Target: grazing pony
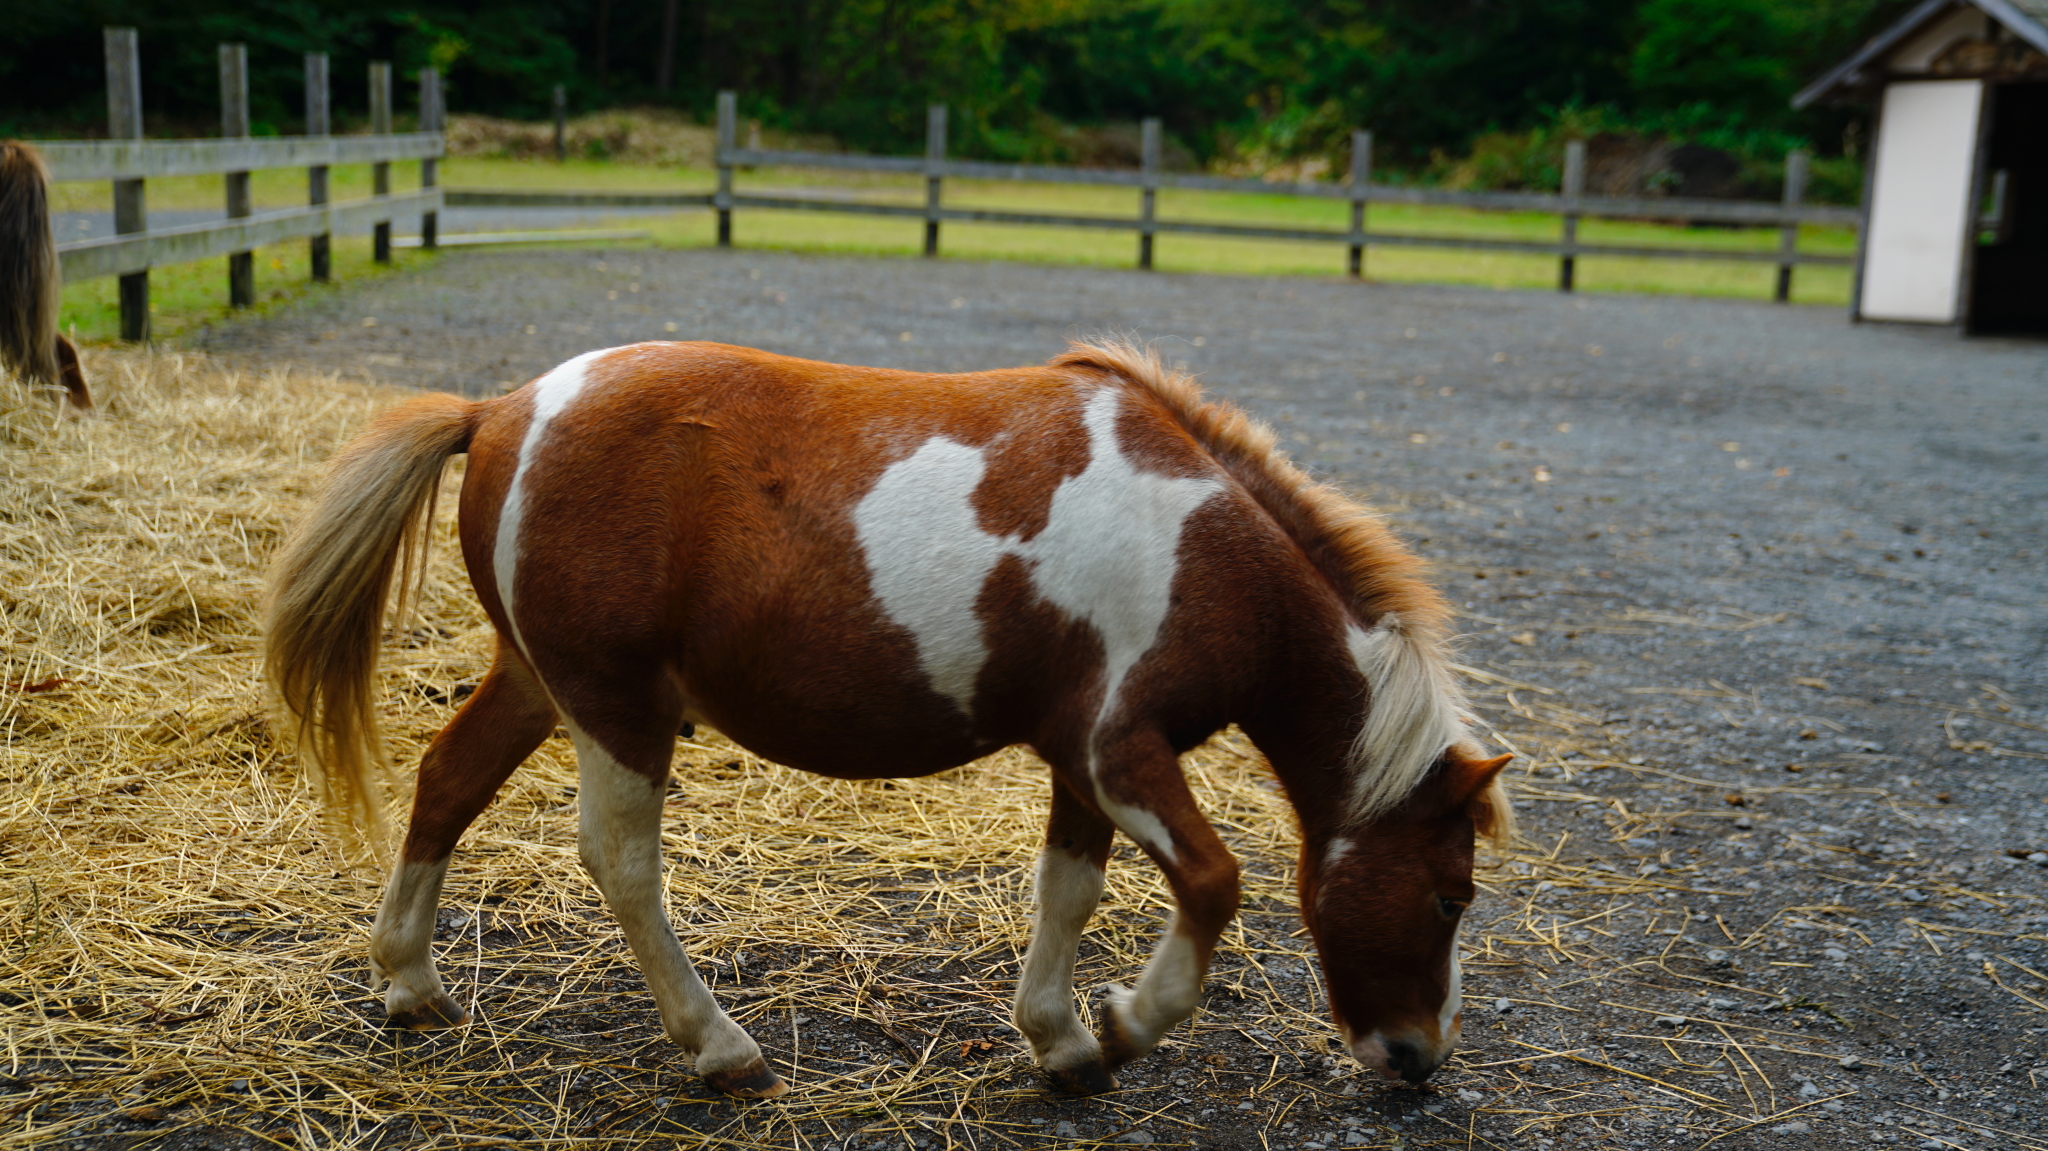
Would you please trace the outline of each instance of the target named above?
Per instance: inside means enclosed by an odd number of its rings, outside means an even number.
[[[64,386],[71,407],[90,411],[94,406],[73,344],[57,330],[61,280],[47,200],[47,171],[38,152],[19,141],[0,141],[0,366],[31,385]]]
[[[1446,659],[1443,603],[1376,517],[1305,477],[1276,451],[1271,433],[1131,346],[1077,345],[1045,366],[949,376],[831,365],[708,343],[647,343],[579,355],[513,394],[482,401],[426,395],[385,414],[339,456],[318,506],[283,547],[270,578],[267,665],[328,801],[376,821],[368,770],[379,758],[372,682],[393,575],[416,570],[444,459],[468,452],[458,526],[469,577],[499,637],[492,668],[422,759],[410,825],[373,929],[370,957],[394,1025],[430,1029],[464,1022],[429,952],[442,880],[458,838],[517,766],[561,723],[580,763],[580,856],[621,925],[672,1037],[713,1087],[737,1096],[770,1097],[788,1089],[694,973],[663,908],[658,826],[677,732],[705,722],[763,758],[838,779],[908,778],[944,771],[1013,744],[1027,744],[1052,767],[1049,821],[1013,1018],[1051,1082],[1072,1093],[1097,1092],[1195,1010],[1212,950],[1239,903],[1238,865],[1192,799],[1177,757],[1234,721],[1269,759],[1301,821],[1300,893],[1344,1043],[1369,1068],[1419,1083],[1448,1057],[1460,1030],[1457,923],[1472,897],[1474,834],[1506,835],[1510,816],[1496,778],[1509,757],[1478,758]],[[1081,1025],[1072,998],[1076,950],[1119,830],[1165,873],[1178,909],[1134,988],[1112,987],[1098,1036]]]

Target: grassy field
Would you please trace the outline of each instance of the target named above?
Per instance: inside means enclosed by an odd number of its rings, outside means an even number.
[[[824,253],[905,256],[922,251],[922,222],[834,213],[745,210],[735,213],[735,242],[741,246]],[[443,184],[464,187],[703,191],[713,183],[712,171],[582,160],[564,163],[458,157],[443,162]],[[1768,299],[1776,273],[1770,264],[1725,261],[1633,258],[1581,258],[1576,277],[1582,291]],[[948,224],[941,245],[946,258],[1134,266],[1136,234],[1096,229]],[[1341,276],[1345,253],[1339,245],[1164,234],[1157,241],[1156,266],[1164,273]],[[1558,263],[1551,257],[1454,250],[1375,246],[1367,252],[1367,276],[1380,281],[1460,284],[1501,289],[1542,289],[1555,286]],[[1343,203],[1285,196],[1167,191],[1158,197],[1160,218],[1341,229],[1349,218]],[[1371,208],[1370,227],[1391,232],[1517,240],[1553,240],[1561,223],[1551,214],[1381,204]],[[947,203],[961,207],[1128,217],[1136,214],[1138,194],[1130,189],[959,181],[947,184]],[[151,275],[156,332],[166,338],[226,314],[224,261],[161,268]],[[1774,229],[1689,228],[1654,222],[1582,221],[1579,234],[1587,242],[1758,251],[1776,247]],[[921,177],[784,169],[740,174],[738,190],[764,193],[833,190],[879,202],[922,203]],[[64,323],[88,341],[112,339],[118,330],[112,278],[70,285],[65,294]],[[258,253],[260,306],[272,306],[307,292],[305,244],[295,242]],[[709,247],[714,238],[711,213],[699,210],[631,220],[662,247]],[[221,177],[151,180],[149,205],[164,210],[209,208],[223,202]],[[1848,297],[1848,268],[1802,268],[1795,278],[1795,302],[1840,307]],[[303,171],[258,172],[253,182],[258,211],[304,203]],[[58,211],[110,211],[106,184],[65,184],[53,190]],[[1807,228],[1800,241],[1805,252],[1853,255],[1856,236],[1847,228]],[[336,241],[337,278],[374,274],[365,238]],[[369,167],[347,165],[333,170],[333,197],[343,200],[369,194]],[[394,189],[417,187],[417,164],[395,165]],[[401,255],[398,265],[429,256]]]
[[[153,336],[167,340],[228,316],[226,260],[214,259],[153,268],[150,277]],[[113,342],[119,335],[118,280],[114,277],[102,277],[65,285],[59,327],[85,342]],[[311,282],[308,244],[298,241],[257,250],[257,312],[284,305],[323,288]],[[338,236],[332,240],[332,272],[335,283],[388,274],[434,256],[413,251],[395,253],[393,263],[382,268],[373,262],[370,236]]]

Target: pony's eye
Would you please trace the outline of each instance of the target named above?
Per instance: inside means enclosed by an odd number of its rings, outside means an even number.
[[[1457,919],[1468,906],[1467,901],[1439,897],[1439,912],[1446,919]]]

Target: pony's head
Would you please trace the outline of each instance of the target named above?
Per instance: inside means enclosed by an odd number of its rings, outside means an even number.
[[[1303,916],[1316,942],[1335,1021],[1348,1050],[1368,1068],[1418,1085],[1448,1058],[1461,1032],[1461,1005],[1457,934],[1462,915],[1474,897],[1473,868],[1476,835],[1502,842],[1511,832],[1511,813],[1497,780],[1510,755],[1480,760],[1455,744],[1435,761],[1419,784],[1400,802],[1362,824],[1324,837],[1305,836],[1299,878]]]

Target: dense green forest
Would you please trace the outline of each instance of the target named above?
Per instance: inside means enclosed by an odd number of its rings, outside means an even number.
[[[1443,173],[1451,159],[1545,142],[1563,129],[1611,129],[1704,142],[1764,160],[1804,141],[1826,157],[1856,150],[1853,111],[1791,112],[1791,92],[1900,10],[1904,0],[747,0],[185,0],[9,0],[0,13],[0,133],[86,133],[104,118],[100,26],[138,26],[151,130],[204,132],[216,106],[215,43],[234,39],[248,43],[256,118],[266,131],[298,131],[303,51],[332,53],[339,109],[362,109],[365,62],[391,58],[405,75],[430,62],[444,68],[452,109],[540,118],[553,83],[567,84],[573,108],[666,104],[703,115],[720,87],[741,90],[746,113],[776,127],[830,134],[859,149],[909,150],[920,140],[927,100],[951,105],[955,154],[1034,160],[1073,159],[1073,128],[1161,115],[1178,147],[1197,161],[1339,155],[1352,126],[1375,128],[1385,169]]]

